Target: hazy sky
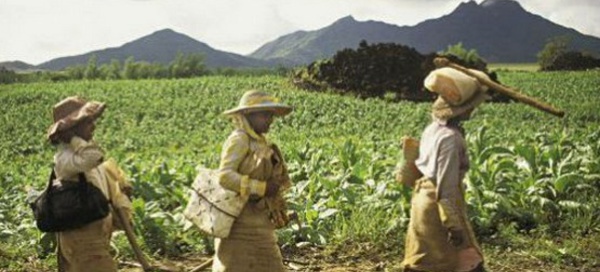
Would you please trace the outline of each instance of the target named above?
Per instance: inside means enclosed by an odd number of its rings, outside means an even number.
[[[95,50],[118,46],[161,29],[169,28],[203,42],[216,49],[242,54],[249,54],[265,43],[298,30],[314,30],[327,26],[342,17],[349,15],[360,21],[372,20],[381,21],[399,26],[414,25],[424,20],[435,18],[448,14],[460,3],[469,0],[0,0],[0,61],[20,60],[35,65],[59,57],[83,54]],[[600,0],[517,0],[527,11],[540,15],[556,23],[573,28],[582,33],[600,37]]]

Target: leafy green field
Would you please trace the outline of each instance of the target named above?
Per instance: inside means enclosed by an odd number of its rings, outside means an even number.
[[[3,103],[0,128],[0,271],[38,271],[55,269],[53,254],[48,251],[48,239],[35,228],[29,208],[25,205],[26,187],[42,188],[48,179],[54,148],[45,141],[45,133],[51,122],[51,106],[66,96],[77,95],[107,103],[109,107],[97,126],[96,138],[126,171],[135,187],[135,225],[141,245],[147,254],[156,258],[177,259],[211,250],[211,243],[183,219],[182,213],[187,197],[187,189],[194,177],[197,165],[217,166],[222,143],[233,128],[221,112],[236,105],[243,91],[254,88],[273,93],[296,108],[292,114],[276,122],[269,137],[280,145],[288,162],[294,185],[289,195],[292,206],[301,216],[301,230],[294,226],[279,232],[281,242],[290,258],[299,257],[295,246],[308,244],[315,248],[325,248],[324,254],[337,257],[327,261],[345,262],[344,255],[366,263],[381,262],[385,268],[396,271],[402,258],[404,234],[408,221],[410,190],[392,180],[395,166],[401,159],[399,141],[403,135],[418,136],[430,120],[428,103],[391,103],[378,99],[361,100],[330,94],[304,92],[292,87],[284,77],[229,77],[213,76],[183,80],[92,81],[0,85],[0,99]],[[600,264],[600,161],[600,72],[542,73],[499,71],[499,79],[505,84],[542,99],[566,111],[566,118],[559,119],[522,104],[488,104],[478,109],[473,120],[465,124],[472,165],[467,177],[470,215],[485,251],[491,271],[513,271],[522,267],[535,271],[599,271]],[[133,255],[123,234],[119,232],[114,239],[114,250],[119,259],[133,261]]]
[[[541,66],[537,63],[493,63],[488,65],[488,69],[494,71],[494,70],[511,71],[523,71],[534,72],[539,71],[540,67]]]

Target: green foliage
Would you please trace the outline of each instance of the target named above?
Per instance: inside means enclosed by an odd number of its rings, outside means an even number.
[[[576,51],[568,51],[570,40],[569,36],[559,36],[551,39],[548,42],[538,54],[538,61],[541,71],[570,71],[585,70],[597,68],[600,68],[600,60],[589,53]]]
[[[84,78],[89,80],[90,79],[97,79],[100,77],[99,70],[97,64],[97,57],[96,55],[92,55],[89,59],[86,67],[84,73]]]
[[[178,53],[175,60],[171,63],[169,68],[171,77],[176,78],[188,78],[196,76],[201,76],[207,73],[203,62],[204,58],[202,54],[193,54],[185,56],[184,54]]]
[[[548,71],[562,71],[566,70],[570,71],[585,70],[591,69],[600,68],[600,59],[596,58],[591,55],[580,52],[574,51],[569,51],[558,55],[550,65],[546,66],[543,70]]]
[[[473,67],[477,69],[486,71],[486,65],[482,58],[480,57],[475,49],[467,49],[463,47],[462,41],[454,45],[448,45],[447,50],[439,53],[441,55],[451,55],[456,57],[469,64],[471,64],[467,66]]]
[[[296,108],[292,114],[274,123],[270,135],[271,140],[278,143],[284,153],[294,185],[287,196],[291,207],[299,214],[301,223],[279,231],[280,242],[289,245],[300,243],[333,245],[353,241],[369,241],[378,246],[400,250],[407,224],[411,190],[393,181],[394,166],[401,158],[399,142],[403,135],[418,137],[430,120],[430,104],[404,102],[392,103],[379,99],[361,99],[324,93],[308,93],[290,85],[285,77],[205,76],[188,79],[96,81],[77,81],[0,85],[0,96],[5,109],[0,116],[0,226],[0,250],[7,252],[11,261],[0,264],[0,270],[29,270],[21,265],[28,263],[36,267],[55,267],[51,253],[44,253],[44,239],[35,228],[30,210],[24,203],[26,186],[40,189],[44,186],[55,150],[44,137],[51,120],[51,107],[66,96],[79,95],[108,103],[108,109],[99,121],[95,138],[123,168],[134,187],[135,230],[144,252],[156,256],[178,256],[191,252],[209,251],[212,246],[208,239],[182,217],[189,187],[196,174],[195,166],[217,167],[222,144],[233,127],[220,113],[236,104],[246,89],[261,89],[277,96]],[[480,238],[489,239],[500,236],[506,231],[537,233],[559,236],[565,233],[579,237],[600,233],[600,123],[597,88],[600,71],[560,73],[500,72],[503,82],[568,111],[562,120],[521,104],[484,104],[466,125],[471,167],[467,175],[467,198],[471,219]],[[131,253],[121,235],[113,243],[121,258],[131,258]],[[569,245],[558,247],[569,258],[583,254]]]
[[[0,67],[0,84],[5,84],[14,83],[18,81],[19,79],[18,74],[13,71],[9,70],[4,67]]]
[[[86,67],[82,65],[75,65],[77,66],[72,66],[68,67],[65,69],[66,73],[66,77],[67,75],[69,79],[76,80],[83,79],[85,76]]]
[[[475,50],[467,50],[463,48],[462,43],[448,47],[448,51],[437,54],[422,55],[413,48],[403,45],[390,43],[368,44],[363,40],[357,49],[346,49],[339,51],[330,59],[318,60],[305,67],[298,68],[292,75],[294,84],[299,87],[310,90],[321,91],[332,89],[338,93],[349,94],[363,98],[372,97],[383,98],[389,101],[397,101],[404,100],[421,102],[426,101],[431,101],[435,98],[434,94],[425,90],[423,84],[425,77],[436,68],[433,63],[434,58],[442,56],[462,66],[479,70],[488,73],[485,62],[481,59]],[[492,92],[492,102],[505,102],[509,100],[507,96]],[[492,80],[498,82],[495,73],[488,74]]]
[[[120,79],[121,77],[121,65],[119,61],[119,60],[114,59],[108,64],[104,64],[100,66],[99,71],[100,74],[104,76],[102,77],[107,80],[113,80]]]
[[[557,57],[567,52],[570,39],[568,36],[559,36],[551,39],[546,43],[544,47],[537,55],[538,61],[540,68],[540,70],[544,71],[548,69],[554,62]]]
[[[393,43],[383,43],[369,45],[363,40],[357,49],[346,49],[339,51],[330,59],[313,62],[305,68],[301,68],[295,72],[295,81],[297,85],[317,90],[321,90],[330,87],[342,93],[347,93],[363,97],[383,97],[386,93],[394,93],[397,100],[403,99],[410,100],[432,100],[433,95],[422,91],[422,81],[432,68],[425,68],[422,64],[426,62],[426,57],[422,55],[413,48]]]
[[[438,53],[441,55],[453,55],[464,61],[472,63],[476,63],[481,62],[483,61],[477,52],[477,50],[473,49],[468,50],[463,46],[462,42],[460,42],[454,45],[448,45],[448,49],[447,47],[445,51]]]

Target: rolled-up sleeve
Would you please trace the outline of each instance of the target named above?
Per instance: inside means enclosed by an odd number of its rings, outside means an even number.
[[[57,174],[64,178],[72,177],[81,172],[87,172],[97,167],[103,162],[104,156],[104,152],[95,142],[88,142],[75,136],[70,143],[70,148],[66,149],[58,154],[56,161]]]
[[[461,183],[460,176],[460,159],[459,152],[460,145],[457,144],[456,135],[451,135],[440,139],[438,146],[437,167],[436,177],[437,185],[437,197],[442,224],[449,229],[459,229],[462,225],[460,222],[460,210],[459,203],[462,197],[460,190]]]
[[[238,170],[240,165],[249,152],[250,148],[249,144],[250,140],[248,135],[244,133],[236,131],[229,136],[224,145],[223,148],[219,170],[219,182],[222,187],[239,193],[244,196],[252,194],[264,196],[266,185],[264,181],[255,180],[250,178],[246,175],[242,175]]]

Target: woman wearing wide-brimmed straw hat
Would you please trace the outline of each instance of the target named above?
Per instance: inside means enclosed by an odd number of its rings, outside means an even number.
[[[235,221],[227,238],[215,238],[215,254],[213,262],[213,271],[233,271],[237,272],[252,271],[284,271],[282,256],[277,243],[275,229],[285,226],[288,222],[286,207],[283,193],[291,184],[282,155],[277,146],[266,139],[265,135],[269,130],[274,117],[280,117],[288,114],[292,111],[291,107],[281,103],[274,97],[260,91],[252,90],[244,93],[237,107],[223,112],[233,120],[235,128],[223,145],[219,170],[219,184],[226,189],[234,191],[249,199]]]
[[[105,104],[93,101],[89,102],[79,97],[69,97],[56,104],[53,108],[53,123],[48,130],[47,138],[52,144],[57,146],[57,152],[54,156],[54,169],[56,177],[54,184],[58,186],[63,182],[78,181],[78,174],[83,173],[87,181],[100,189],[107,199],[111,201],[114,207],[120,208],[130,216],[131,204],[126,195],[122,193],[119,184],[125,176],[112,160],[104,161],[105,153],[93,140],[96,120],[100,117],[106,108]],[[109,252],[111,234],[113,230],[113,217],[110,213],[106,217],[92,222],[82,227],[57,233],[57,237],[59,248],[59,271],[117,271],[117,266]]]
[[[405,271],[483,271],[483,256],[467,217],[464,195],[463,179],[469,167],[466,144],[461,123],[470,118],[474,109],[488,98],[487,87],[481,84],[474,78],[452,68],[442,68],[432,71],[426,78],[424,84],[427,89],[439,95],[432,108],[433,121],[423,132],[419,148],[419,156],[415,162],[416,166],[423,176],[416,181],[411,202],[411,216],[406,237],[405,254],[403,265]],[[483,72],[472,70],[485,76]]]

